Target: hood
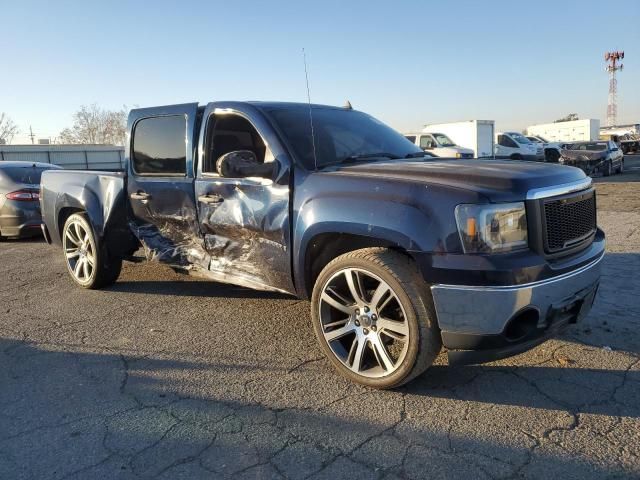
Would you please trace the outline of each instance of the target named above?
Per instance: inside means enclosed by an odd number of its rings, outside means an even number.
[[[576,168],[554,164],[520,161],[472,160],[415,161],[391,161],[364,163],[335,167],[334,174],[360,176],[408,182],[443,185],[473,191],[483,195],[491,201],[522,201],[529,190],[559,185],[576,181],[586,178],[585,173]]]
[[[561,153],[562,157],[572,160],[579,161],[590,161],[603,159],[607,157],[607,152],[603,150],[603,151],[574,150],[569,150],[563,149]]]

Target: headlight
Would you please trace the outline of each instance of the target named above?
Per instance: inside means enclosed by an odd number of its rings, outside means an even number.
[[[516,203],[476,205],[472,204],[464,204],[456,206],[455,215],[458,229],[465,253],[494,253],[509,252],[528,248],[527,225],[525,207],[523,202]]]

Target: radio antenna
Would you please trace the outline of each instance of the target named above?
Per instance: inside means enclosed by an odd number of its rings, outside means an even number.
[[[303,57],[305,73],[306,84],[308,105],[309,105],[309,115],[311,131],[312,143],[313,150],[314,166],[317,171],[317,167],[318,169],[316,152],[315,137],[313,120],[312,111],[312,107],[310,94],[309,79],[307,65],[306,57],[306,53],[304,48],[302,48]]]

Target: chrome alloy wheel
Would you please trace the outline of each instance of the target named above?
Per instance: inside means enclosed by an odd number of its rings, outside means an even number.
[[[63,249],[65,253],[69,270],[78,282],[83,284],[89,282],[94,272],[96,259],[93,244],[86,226],[80,220],[75,220],[68,224],[64,232],[63,245]]]
[[[409,326],[404,309],[392,288],[378,276],[359,268],[346,268],[335,273],[324,286],[319,304],[319,317],[324,338],[334,355],[348,368],[356,374],[371,378],[377,378],[389,375],[399,368],[407,353],[409,342]]]

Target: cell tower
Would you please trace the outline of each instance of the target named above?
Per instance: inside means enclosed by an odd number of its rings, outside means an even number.
[[[624,51],[605,52],[605,61],[608,63],[605,69],[609,74],[609,88],[607,112],[607,126],[615,126],[617,123],[617,85],[616,72],[623,69],[623,64],[619,62],[624,58]]]

